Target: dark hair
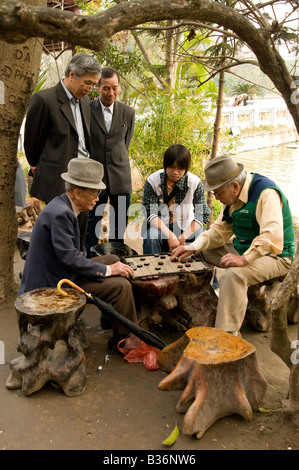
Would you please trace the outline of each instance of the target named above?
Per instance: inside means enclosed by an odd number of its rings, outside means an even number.
[[[176,144],[171,146],[165,151],[163,163],[164,169],[165,171],[167,167],[173,166],[176,162],[179,169],[184,169],[186,174],[188,172],[190,167],[191,161],[191,156],[189,150],[184,146],[180,144]]]
[[[101,75],[99,81],[99,86],[101,82],[101,78],[111,78],[115,75],[117,76],[118,82],[120,81],[120,77],[118,71],[115,69],[111,67],[103,67],[101,71]]]

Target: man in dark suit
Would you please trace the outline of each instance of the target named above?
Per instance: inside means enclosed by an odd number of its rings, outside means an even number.
[[[109,66],[102,69],[99,85],[99,97],[91,103],[91,157],[104,165],[104,180],[106,188],[94,209],[90,212],[86,242],[87,251],[98,242],[100,230],[100,223],[105,206],[109,197],[110,209],[110,229],[109,240],[123,242],[128,218],[127,214],[130,201],[130,196],[132,189],[130,164],[128,154],[129,147],[134,131],[135,113],[134,109],[122,103],[117,100],[119,89],[119,75],[117,71]]]
[[[68,163],[72,158],[80,156],[85,157],[90,157],[90,98],[86,95],[97,85],[100,74],[100,66],[96,59],[84,53],[79,53],[74,56],[65,71],[65,78],[55,86],[41,91],[33,95],[29,105],[25,126],[24,146],[27,159],[33,174],[33,181],[30,194],[48,204],[56,196],[64,192],[64,184],[60,175],[66,171]],[[87,229],[87,214],[80,216],[83,224],[84,217]],[[84,232],[81,233],[84,239]]]
[[[131,284],[127,278],[133,274],[132,268],[125,264],[121,263],[115,255],[107,255],[90,259],[86,258],[86,252],[81,242],[77,216],[80,212],[89,211],[95,205],[100,190],[106,187],[102,181],[103,175],[103,168],[101,164],[93,160],[79,157],[71,160],[68,165],[68,172],[60,175],[65,182],[66,192],[54,198],[41,212],[35,224],[33,229],[21,283],[18,294],[20,295],[31,290],[42,287],[56,287],[59,280],[66,278],[70,280],[102,300],[112,304],[119,313],[137,323],[137,317]],[[112,352],[117,350],[116,346],[119,341],[128,335],[128,331],[118,322],[112,321],[113,336],[108,343],[108,349]]]

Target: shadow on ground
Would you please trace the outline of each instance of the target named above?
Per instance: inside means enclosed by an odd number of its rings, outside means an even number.
[[[82,315],[84,329],[90,345],[86,351],[87,381],[85,393],[78,397],[69,398],[56,386],[48,384],[41,390],[30,396],[25,396],[21,390],[8,390],[4,384],[9,375],[9,363],[20,355],[16,350],[19,333],[13,299],[0,306],[0,339],[5,344],[5,364],[0,364],[0,396],[1,406],[0,429],[0,450],[125,450],[190,451],[194,452],[202,450],[274,450],[299,449],[298,429],[290,419],[280,410],[282,401],[287,396],[289,372],[287,367],[270,349],[270,333],[262,333],[252,330],[246,323],[242,329],[242,336],[256,347],[258,364],[268,384],[263,407],[270,411],[266,413],[255,412],[252,421],[245,421],[241,416],[235,415],[223,418],[210,427],[200,440],[183,435],[183,414],[176,413],[175,407],[182,391],[161,392],[158,388],[158,384],[167,374],[161,370],[149,371],[141,364],[129,364],[120,356],[109,355],[109,363],[105,367],[106,344],[111,332],[101,329],[99,312],[94,305],[87,305]],[[161,443],[170,433],[177,422],[181,434],[170,450]],[[161,327],[154,331],[168,344],[178,337],[177,333]],[[297,325],[289,325],[289,335],[291,340],[296,339]],[[99,365],[103,366],[101,374],[97,372]],[[16,263],[16,274],[20,267]]]

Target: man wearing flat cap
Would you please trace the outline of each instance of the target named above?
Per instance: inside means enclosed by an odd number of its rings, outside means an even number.
[[[278,186],[270,179],[257,173],[248,173],[244,171],[244,165],[235,163],[229,156],[221,156],[211,160],[205,167],[205,174],[204,189],[213,193],[215,197],[223,203],[223,208],[217,220],[213,223],[208,231],[204,232],[190,245],[177,248],[172,256],[182,259],[195,252],[202,253],[207,262],[225,269],[219,280],[219,298],[215,326],[233,334],[238,335],[245,316],[247,305],[247,291],[248,287],[286,274],[290,268],[295,251],[295,239],[292,218],[287,199]]]
[[[80,212],[89,211],[94,207],[100,192],[106,185],[102,182],[103,174],[103,165],[95,160],[78,157],[71,160],[68,165],[68,171],[60,176],[65,182],[65,193],[52,199],[42,211],[37,219],[33,229],[21,283],[18,294],[19,295],[40,287],[56,287],[60,280],[66,278],[102,300],[112,304],[115,310],[137,324],[137,317],[131,284],[127,278],[133,274],[132,268],[122,262],[114,255],[107,255],[90,259],[87,258],[85,249],[82,245],[77,217]],[[128,332],[120,323],[112,321],[113,336],[108,342],[108,348],[110,352],[117,351],[116,346],[118,341],[127,336]]]

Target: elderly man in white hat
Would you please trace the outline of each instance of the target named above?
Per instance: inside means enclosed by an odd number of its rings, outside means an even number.
[[[18,295],[42,287],[56,287],[59,280],[67,278],[102,300],[112,304],[115,310],[137,324],[137,317],[131,284],[127,278],[133,274],[132,268],[122,262],[114,255],[107,255],[90,259],[87,258],[85,249],[82,245],[77,217],[79,213],[90,210],[94,207],[100,192],[106,185],[102,182],[103,174],[103,165],[95,160],[79,157],[71,160],[68,165],[68,172],[61,175],[65,183],[65,193],[56,197],[42,210],[33,228],[21,283]],[[128,331],[118,322],[112,321],[113,336],[108,342],[108,351],[117,353],[117,342],[129,335]]]
[[[277,185],[268,178],[257,173],[246,173],[242,164],[235,163],[233,159],[228,156],[221,156],[211,160],[205,167],[205,174],[204,189],[213,193],[216,199],[220,200],[224,206],[217,220],[213,223],[208,231],[204,232],[190,245],[176,248],[172,256],[182,259],[195,252],[202,253],[207,262],[225,269],[220,278],[219,299],[215,326],[233,334],[238,335],[245,316],[247,305],[247,291],[249,286],[284,275],[288,272],[295,252],[294,233],[292,218],[287,199]]]

